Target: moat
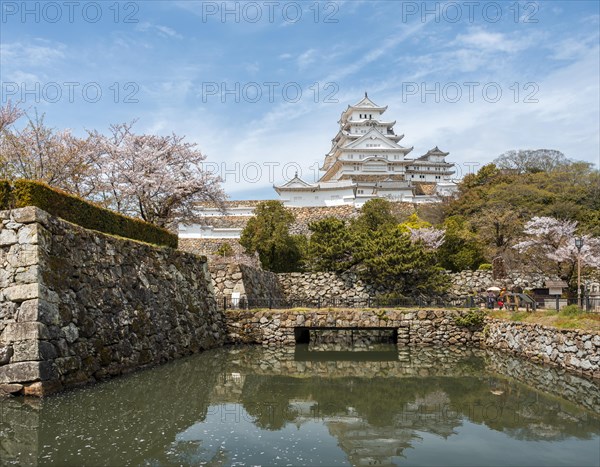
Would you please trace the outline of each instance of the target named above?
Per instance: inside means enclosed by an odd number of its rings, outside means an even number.
[[[489,350],[444,348],[400,348],[392,344],[367,344],[351,349],[324,342],[270,350],[255,346],[219,348],[92,386],[41,399],[0,399],[0,465],[327,465],[563,465],[600,466],[600,387],[596,382]]]

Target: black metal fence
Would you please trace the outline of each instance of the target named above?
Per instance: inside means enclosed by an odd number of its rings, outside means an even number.
[[[595,313],[600,313],[600,297],[596,296],[583,296],[579,298],[561,298],[557,296],[536,296],[535,298],[538,306],[546,309],[547,310],[559,310],[570,305],[576,305],[588,312]]]

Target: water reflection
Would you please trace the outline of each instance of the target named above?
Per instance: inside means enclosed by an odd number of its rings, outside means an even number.
[[[363,347],[360,352],[345,352],[326,343],[320,346],[273,350],[254,347],[219,349],[116,380],[40,401],[16,399],[0,400],[0,457],[2,464],[53,465],[174,465],[233,465],[240,464],[301,465],[395,465],[403,463],[430,465],[540,465],[600,464],[600,388],[591,381],[490,351],[425,348],[409,350],[379,344]]]

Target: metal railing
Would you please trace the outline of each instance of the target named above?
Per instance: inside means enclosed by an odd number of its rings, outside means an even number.
[[[331,297],[310,298],[302,297],[289,297],[281,299],[272,298],[234,297],[229,295],[217,297],[217,305],[225,310],[230,309],[281,309],[304,308],[312,309],[335,308],[407,308],[411,307],[420,308],[476,308],[489,309],[485,300],[479,297],[470,297],[452,300],[436,297],[427,297],[423,296],[390,298],[386,297],[351,298]],[[559,310],[568,305],[577,305],[577,298],[564,299],[555,297],[535,296],[536,305],[531,309]],[[582,309],[588,312],[600,312],[600,297],[584,296],[582,300]],[[514,312],[514,304],[506,303],[503,308]],[[530,310],[524,303],[519,304],[519,310]],[[499,309],[497,302],[493,302],[493,309]]]

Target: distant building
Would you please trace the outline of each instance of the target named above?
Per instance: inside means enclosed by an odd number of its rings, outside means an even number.
[[[331,215],[341,218],[352,218],[366,201],[376,198],[386,198],[399,203],[435,203],[455,192],[457,186],[452,180],[454,164],[446,162],[447,153],[440,150],[437,146],[421,156],[414,159],[405,157],[414,149],[399,144],[405,135],[396,135],[394,129],[395,121],[387,121],[382,116],[388,107],[380,107],[371,101],[366,94],[361,101],[342,112],[339,122],[340,128],[333,140],[331,150],[326,154],[321,170],[325,172],[318,182],[310,184],[296,176],[288,182],[274,187],[284,205],[293,209],[301,224],[306,225],[311,221]],[[209,255],[224,241],[235,246],[246,223],[254,214],[254,208],[259,201],[229,201],[224,215],[218,208],[208,205],[198,205],[199,214],[207,221],[202,224],[180,225],[179,230],[180,244],[193,245],[190,249]]]
[[[436,202],[455,191],[456,185],[451,178],[454,164],[446,162],[445,157],[449,154],[436,147],[416,159],[410,159],[406,157],[413,149],[399,144],[405,135],[397,135],[394,130],[395,121],[384,120],[383,115],[388,107],[381,107],[372,102],[366,94],[361,101],[342,112],[339,122],[340,128],[333,140],[331,149],[326,155],[321,170],[326,171],[318,182],[312,184],[302,180],[296,176],[288,182],[274,187],[286,207],[330,206],[352,204],[359,207],[372,198],[386,198],[392,201],[415,203]]]

